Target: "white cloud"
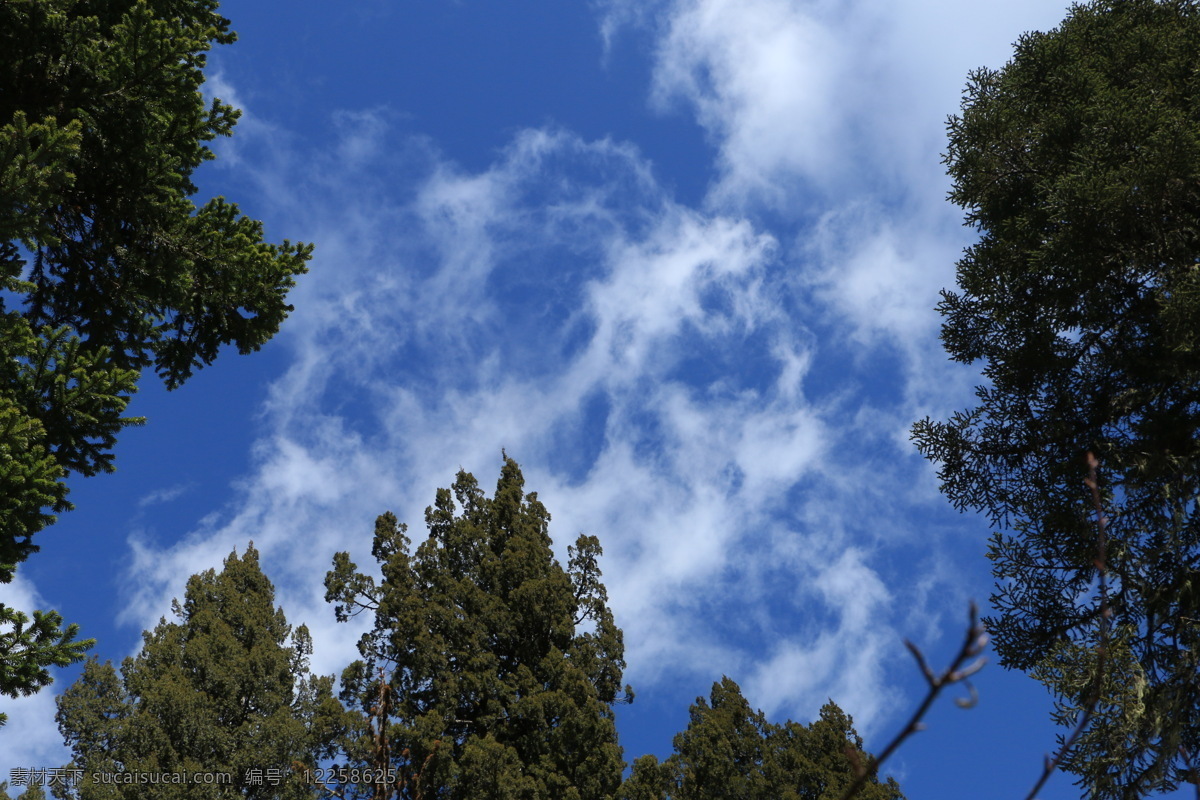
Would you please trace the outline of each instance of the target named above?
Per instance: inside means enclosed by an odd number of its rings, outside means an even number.
[[[861,550],[849,546],[839,552],[829,547],[829,562],[817,570],[810,563],[811,576],[801,573],[797,580],[810,580],[818,598],[835,613],[835,623],[815,635],[796,635],[777,644],[767,659],[756,664],[745,687],[748,699],[773,718],[794,714],[800,708],[812,715],[830,698],[854,715],[859,732],[873,730],[883,715],[894,710],[898,696],[887,688],[881,663],[896,656],[900,648],[894,632],[890,605],[895,596],[886,589],[876,571],[866,564]],[[809,541],[824,549],[810,537]]]
[[[706,627],[694,597],[703,585],[716,596],[727,592],[745,546],[778,509],[779,499],[828,455],[826,423],[801,390],[810,357],[775,295],[787,291],[774,239],[740,218],[683,209],[662,194],[634,150],[605,141],[585,143],[563,132],[527,131],[490,169],[473,175],[435,159],[404,208],[360,202],[342,216],[320,208],[310,237],[333,245],[318,252],[310,281],[285,332],[295,351],[294,366],[272,388],[253,472],[244,479],[235,505],[165,552],[135,539],[127,621],[151,626],[188,576],[253,538],[294,622],[307,621],[319,640],[314,665],[325,672],[341,667],[354,634],[333,626],[318,587],[334,549],[366,550],[373,515],[391,507],[420,534],[420,511],[461,465],[489,485],[504,446],[526,466],[528,482],[552,509],[560,553],[581,529],[599,535],[606,546],[608,580],[630,644],[630,677],[651,680],[661,671],[708,663],[696,654],[723,652],[731,665],[747,657]],[[608,410],[595,443],[581,440],[584,400],[601,397]],[[703,349],[722,367],[699,377],[680,365]],[[591,445],[592,459],[559,467],[560,450]],[[756,364],[741,364],[743,345],[756,336],[764,348]],[[366,406],[351,416],[338,409],[351,399]],[[585,177],[599,161],[607,182]],[[578,346],[565,350],[556,345],[581,332]],[[397,221],[410,241],[394,248]],[[372,280],[389,291],[363,292]],[[433,260],[412,266],[416,253]]]
[[[925,191],[928,181],[941,181],[939,154],[944,147],[943,122],[956,109],[967,71],[980,66],[1001,66],[1009,57],[1012,43],[1024,30],[1052,27],[1067,8],[1039,2],[880,2],[872,0],[839,3],[791,0],[675,0],[653,3],[607,0],[598,4],[602,34],[609,44],[625,27],[649,28],[656,36],[657,48],[651,100],[659,109],[690,108],[719,149],[718,176],[711,199],[725,202],[752,202],[812,212],[812,190],[823,203],[836,202],[884,187],[893,192]]]
[[[773,205],[787,200],[786,182],[801,177],[823,185],[846,169],[841,160],[850,154],[834,140],[847,135],[844,115],[828,113],[837,103],[838,73],[845,73],[850,54],[828,25],[808,7],[785,0],[698,0],[674,4],[659,46],[653,96],[654,102],[665,110],[676,98],[695,106],[697,120],[719,144],[721,177],[713,192],[716,197],[744,198],[751,193]]]
[[[71,754],[64,745],[55,721],[56,708],[55,695],[49,688],[33,695],[16,698],[0,697],[0,711],[8,715],[7,725],[0,727],[0,751],[8,768],[19,767],[29,768],[60,767],[66,765],[71,760]],[[0,780],[11,780],[9,773],[5,771]]]
[[[386,108],[356,111],[339,111],[334,114],[334,122],[338,137],[336,149],[337,157],[340,162],[351,168],[360,167],[374,158],[380,149],[383,138],[388,128]]]
[[[1053,27],[1066,9],[1038,2],[878,2],[871,0],[843,3],[789,0],[678,0],[651,4],[653,14],[637,3],[611,0],[600,4],[602,30],[609,41],[625,26],[652,28],[658,41],[651,100],[661,110],[689,110],[718,148],[717,174],[709,189],[709,204],[729,210],[768,208],[804,223],[800,241],[802,279],[822,289],[821,302],[847,317],[860,340],[886,336],[911,358],[939,351],[932,337],[938,320],[931,312],[938,290],[953,283],[953,263],[971,236],[957,227],[962,215],[943,201],[949,186],[941,160],[946,116],[956,112],[968,70],[984,65],[1001,66],[1009,57],[1012,43],[1025,29]],[[929,363],[912,364],[914,383],[927,383],[931,376]]]

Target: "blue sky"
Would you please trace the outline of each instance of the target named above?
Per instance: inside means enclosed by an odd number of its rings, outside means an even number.
[[[235,134],[199,174],[200,200],[221,193],[266,223],[268,236],[316,243],[311,269],[291,295],[296,311],[262,353],[226,356],[173,394],[147,380],[131,410],[150,419],[121,437],[115,474],[72,483],[76,509],[37,538],[42,547],[0,599],[19,608],[54,607],[99,640],[95,654],[120,661],[181,595],[186,579],[254,539],[290,622],[311,627],[318,671],[341,672],[360,630],[335,623],[320,583],[337,549],[368,564],[373,517],[390,508],[419,535],[423,510],[461,466],[494,487],[504,447],[548,508],[560,557],[579,531],[600,537],[608,594],[627,643],[628,673],[638,698],[617,717],[626,758],[667,753],[692,701],[726,673],[773,719],[810,721],[830,696],[852,714],[871,751],[881,748],[920,699],[924,685],[901,640],[918,641],[937,666],[958,650],[970,597],[985,605],[991,589],[984,520],[952,511],[907,435],[913,420],[970,406],[976,371],[947,361],[938,341],[937,290],[953,284],[955,259],[973,237],[945,196],[944,129],[971,68],[1003,65],[1022,31],[1054,27],[1067,6],[1032,0],[812,0],[608,0],[590,3],[359,0],[345,8],[303,0],[281,5],[238,1],[222,5],[241,40],[212,54],[206,90],[245,109]],[[960,712],[947,696],[889,766],[910,798],[1023,798],[1055,743],[1048,696],[1035,681],[990,664],[978,677],[979,707]],[[64,763],[49,691],[1,705],[11,720],[0,732],[0,769]],[[1041,798],[1078,797],[1068,777],[1055,776]],[[64,690],[78,670],[65,670],[52,689]]]

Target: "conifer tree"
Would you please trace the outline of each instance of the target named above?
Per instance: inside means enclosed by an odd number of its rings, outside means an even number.
[[[691,707],[688,728],[674,737],[674,753],[661,764],[653,754],[638,758],[620,793],[620,800],[838,800],[855,778],[854,766],[846,750],[853,750],[862,765],[869,762],[850,718],[831,700],[821,710],[819,719],[807,727],[791,721],[778,725],[768,722],[761,711],[752,710],[735,682],[727,677],[714,684],[708,701],[699,697]],[[865,800],[903,800],[894,778],[884,783],[872,778],[856,796]]]
[[[995,617],[985,620],[1003,666],[1029,671],[1057,695],[1056,721],[1073,728],[1091,705],[1091,725],[1062,763],[1095,798],[1128,798],[1174,788],[1200,765],[1200,509],[1200,2],[1193,0],[1095,0],[1074,7],[1058,29],[1022,36],[1008,65],[971,73],[960,114],[950,119],[947,164],[954,183],[951,195],[981,236],[958,263],[958,291],[942,293],[943,343],[953,360],[980,364],[987,384],[977,390],[979,404],[940,423],[927,419],[914,426],[914,439],[927,457],[939,463],[943,490],[958,508],[983,511],[996,528],[988,551],[997,581]],[[1102,554],[1087,479],[1087,453],[1097,456],[1108,540]],[[1102,601],[1098,568],[1105,572],[1110,590]]]
[[[332,755],[333,741],[345,731],[345,713],[332,694],[333,678],[310,675],[307,660],[312,644],[304,625],[293,630],[274,603],[274,589],[259,567],[258,554],[252,543],[241,557],[231,553],[219,574],[212,569],[190,578],[183,604],[172,603],[177,622],[161,621],[154,631],[145,632],[142,652],[123,663],[119,674],[109,662],[88,661],[81,677],[58,698],[58,726],[74,755],[70,768],[83,770],[84,779],[73,787],[55,787],[56,797],[82,800],[244,798],[311,798],[315,792],[298,771]],[[110,784],[92,779],[93,774],[228,775],[228,782],[175,784]]]
[[[360,736],[347,744],[348,768],[368,771],[366,780],[344,782],[340,788],[347,796],[439,800],[598,800],[614,797],[624,769],[613,714],[624,666],[622,633],[613,620],[597,561],[602,551],[595,537],[579,536],[565,570],[553,556],[548,528],[550,515],[534,493],[525,494],[519,466],[506,456],[494,496],[486,498],[472,475],[460,471],[451,490],[439,489],[434,505],[425,511],[429,536],[412,553],[405,527],[389,512],[377,518],[372,553],[382,569],[381,583],[360,572],[347,553],[337,553],[325,582],[339,621],[364,611],[374,614],[374,627],[359,642],[360,659],[343,672],[343,700],[368,714],[387,701],[387,722],[380,736]],[[390,772],[378,773],[381,743],[388,749]]]
[[[262,226],[220,197],[196,208],[191,173],[213,155],[206,142],[231,132],[239,112],[216,99],[207,105],[200,93],[207,49],[236,40],[213,0],[24,0],[0,3],[0,582],[11,582],[17,565],[38,549],[31,538],[69,508],[65,478],[71,473],[86,476],[112,470],[112,449],[121,430],[142,420],[122,415],[144,368],[152,368],[173,389],[231,344],[244,354],[257,349],[274,335],[289,310],[285,297],[310,256],[309,245],[266,243]],[[0,694],[28,694],[51,682],[47,668],[79,660],[88,645],[53,612],[26,613],[0,605]]]

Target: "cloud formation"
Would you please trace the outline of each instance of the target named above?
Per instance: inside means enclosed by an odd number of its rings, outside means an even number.
[[[955,243],[939,198],[909,202],[885,178],[871,185],[859,153],[884,126],[865,127],[870,99],[859,90],[881,76],[856,49],[883,29],[857,12],[760,0],[739,8],[716,0],[665,5],[652,96],[661,106],[683,101],[721,147],[706,208],[683,207],[668,194],[634,146],[550,128],[520,130],[489,168],[465,171],[427,141],[391,132],[383,111],[341,112],[331,159],[281,147],[266,125],[252,130],[241,147],[274,147],[259,180],[270,198],[287,159],[309,163],[311,187],[275,204],[276,225],[322,245],[283,335],[292,347],[292,365],[271,387],[255,461],[228,510],[165,551],[136,540],[128,620],[147,625],[200,560],[256,540],[293,618],[307,621],[318,637],[314,665],[329,672],[343,665],[355,632],[331,624],[318,585],[334,549],[350,549],[363,562],[373,515],[389,507],[418,530],[422,509],[461,466],[489,485],[502,447],[515,456],[553,515],[560,551],[582,530],[602,538],[608,584],[629,644],[630,679],[654,685],[672,675],[722,669],[745,676],[756,703],[803,718],[835,692],[868,731],[887,713],[885,662],[900,641],[890,604],[910,607],[915,588],[888,588],[894,548],[908,535],[887,522],[896,505],[928,503],[933,492],[902,493],[923,472],[903,440],[915,409],[932,402],[938,371],[931,294],[948,281]],[[829,204],[781,227],[757,213],[800,197]],[[925,165],[919,179],[936,187],[939,169]],[[891,375],[873,366],[880,359],[900,359]],[[896,141],[924,140],[901,124]]]
[[[813,713],[828,694],[832,671],[787,684],[766,677],[776,664],[839,660],[872,619],[871,640],[889,635],[878,610],[886,592],[833,590],[851,579],[880,587],[871,552],[840,549],[858,539],[858,523],[811,530],[804,518],[844,492],[847,423],[834,418],[844,403],[814,403],[804,390],[817,343],[794,309],[804,302],[778,238],[743,216],[683,207],[666,194],[634,147],[609,141],[585,141],[564,130],[522,130],[490,168],[470,174],[417,141],[363,158],[375,174],[393,151],[408,154],[387,168],[417,177],[399,201],[374,189],[375,179],[340,165],[344,173],[317,172],[323,204],[296,210],[286,227],[322,244],[284,334],[292,349],[291,367],[271,386],[252,474],[245,476],[228,510],[166,549],[134,538],[127,622],[151,625],[189,573],[253,539],[278,585],[290,619],[309,623],[318,641],[313,665],[328,672],[343,667],[357,632],[332,623],[319,584],[334,550],[350,549],[363,564],[373,515],[391,507],[418,532],[422,509],[461,466],[490,484],[504,447],[525,466],[528,483],[550,508],[560,552],[581,530],[600,536],[613,604],[626,631],[630,680],[650,687],[676,673],[708,676],[716,663],[778,693],[761,701],[791,714]],[[865,726],[878,717],[877,676],[849,699]],[[788,630],[799,607],[819,607],[820,632]],[[855,677],[877,667],[884,648],[873,645],[855,654]],[[785,599],[765,614],[759,606],[772,594]]]
[[[962,404],[970,379],[948,371],[936,343],[935,290],[952,282],[953,259],[967,236],[944,201],[941,127],[968,67],[1000,61],[1016,33],[1041,21],[1026,8],[997,4],[967,19],[958,4],[681,0],[645,5],[613,0],[600,6],[599,25],[609,40],[632,24],[653,32],[655,70],[646,97],[661,113],[691,114],[718,148],[708,198],[699,209],[676,202],[635,146],[547,127],[520,130],[486,169],[466,170],[424,137],[396,132],[387,108],[344,110],[333,118],[334,142],[305,142],[250,112],[218,163],[250,179],[271,228],[319,245],[311,270],[291,297],[297,310],[280,333],[289,350],[287,369],[272,381],[253,445],[253,467],[233,488],[226,505],[167,545],[132,536],[124,622],[151,628],[190,575],[254,540],[292,623],[307,622],[316,640],[313,668],[334,673],[350,659],[358,630],[333,622],[320,585],[333,551],[347,549],[365,566],[373,516],[390,508],[419,536],[423,509],[461,466],[490,488],[505,447],[551,512],[559,556],[581,530],[600,537],[611,600],[626,633],[630,679],[641,692],[733,675],[770,714],[810,719],[831,695],[870,733],[895,710],[889,665],[901,651],[899,628],[917,621],[928,631],[963,592],[938,522],[914,531],[909,523],[937,502],[932,478],[904,441],[913,418]],[[236,88],[221,77],[215,92],[235,100]],[[922,555],[903,549],[921,538]]]
[[[780,205],[796,195],[791,184],[798,180],[823,188],[845,176],[852,151],[837,140],[849,135],[853,116],[835,111],[854,57],[818,8],[785,0],[754,0],[750,3],[731,0],[700,0],[672,4],[658,48],[652,99],[664,111],[678,101],[694,107],[697,120],[719,145],[718,178],[711,193],[719,200],[743,201],[753,195],[771,205]]]

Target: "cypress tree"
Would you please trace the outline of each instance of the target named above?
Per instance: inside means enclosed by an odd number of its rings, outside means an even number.
[[[366,780],[355,781],[353,771],[339,789],[357,797],[455,800],[602,800],[613,797],[620,784],[623,765],[612,713],[624,667],[622,634],[613,621],[597,562],[602,550],[595,537],[579,536],[565,570],[553,556],[548,528],[550,515],[534,493],[526,494],[519,466],[506,456],[494,496],[486,498],[472,475],[460,471],[451,490],[441,489],[425,514],[429,535],[412,553],[405,527],[389,512],[377,518],[372,553],[382,567],[382,581],[363,575],[345,552],[336,554],[325,584],[340,621],[366,610],[374,615],[374,627],[359,641],[360,658],[343,675],[343,701],[386,722],[376,736],[361,735],[347,744],[348,768],[368,771]]]
[[[312,643],[304,625],[293,630],[274,603],[274,588],[259,567],[258,554],[251,543],[242,556],[229,555],[220,574],[211,569],[189,579],[183,604],[173,602],[175,623],[162,619],[154,630],[145,632],[142,651],[124,661],[119,673],[111,664],[89,659],[82,675],[58,700],[57,723],[74,756],[70,767],[84,771],[83,780],[73,787],[57,787],[56,795],[84,800],[218,798],[305,798],[316,794],[300,773],[331,754],[333,740],[344,731],[343,710],[332,694],[332,677],[311,676],[307,663]],[[160,775],[159,783],[115,784],[93,779],[93,774]],[[185,775],[219,775],[221,783],[166,783]]]

